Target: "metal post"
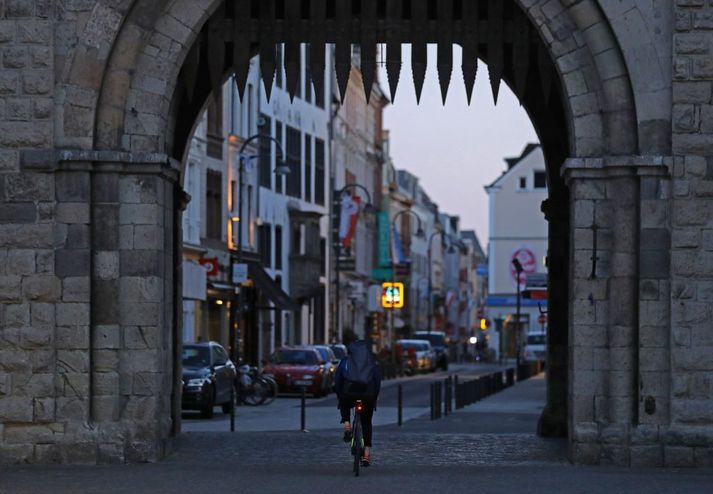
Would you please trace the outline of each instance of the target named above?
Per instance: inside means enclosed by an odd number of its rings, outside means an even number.
[[[301,421],[301,426],[300,430],[303,432],[307,432],[306,427],[306,390],[305,386],[301,386],[301,413],[300,417]]]
[[[402,426],[403,420],[403,396],[402,385],[398,383],[398,389],[397,387],[398,392],[397,396],[398,400],[398,426]]]
[[[432,253],[431,242],[434,234],[432,234],[429,240],[427,255],[428,269],[428,298],[427,311],[428,309],[427,318],[427,329],[430,334],[432,327]]]
[[[521,352],[521,324],[520,320],[521,304],[521,299],[520,276],[521,270],[517,270],[517,287],[516,310],[516,363],[519,369],[520,364]]]
[[[432,421],[435,420],[435,402],[434,404],[435,398],[435,383],[431,383],[430,386],[430,416]]]
[[[235,388],[234,383],[231,387],[230,398],[231,402],[230,411],[230,431],[233,432],[235,431]]]
[[[450,411],[451,391],[452,390],[451,385],[451,378],[449,377],[444,380],[445,389],[444,400],[444,416],[448,416]]]

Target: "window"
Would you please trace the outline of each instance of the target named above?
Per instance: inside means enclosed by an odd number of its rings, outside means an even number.
[[[311,135],[305,134],[305,197],[304,199],[308,202],[312,202],[312,140]]]
[[[527,178],[525,177],[519,177],[519,189],[521,190],[523,190],[527,189]]]
[[[264,224],[259,227],[259,245],[258,247],[261,260],[263,266],[268,268],[272,266],[271,257],[271,225],[268,224]]]
[[[327,251],[326,253],[327,245],[326,238],[320,236],[320,257],[322,261],[320,268],[320,274],[325,277],[326,271],[326,267]]]
[[[235,180],[231,180],[230,185],[230,196],[231,212],[235,212],[238,208],[238,204],[237,203],[238,199],[237,188],[237,184]]]
[[[275,270],[281,270],[282,268],[283,244],[282,226],[275,226]]]
[[[308,104],[312,102],[312,92],[311,69],[310,65],[311,65],[310,45],[306,43],[305,48],[305,58],[304,56],[305,64],[304,62],[305,70],[305,89],[304,87],[305,100]]]
[[[275,137],[276,139],[284,149],[283,134],[283,125],[281,121],[276,121],[276,128]],[[284,193],[284,176],[276,176],[276,191],[279,193]],[[284,156],[281,158],[285,159],[288,158]]]
[[[324,83],[321,84],[322,88],[322,91],[317,91],[317,89],[315,86],[315,101],[316,105],[320,108],[325,108],[325,98],[324,89],[325,85]],[[324,73],[320,74],[323,83],[324,80]]]
[[[207,109],[207,155],[213,158],[222,159],[223,152],[223,130],[222,95],[220,93],[210,100]]]
[[[299,223],[291,225],[292,232],[291,245],[291,255],[302,255],[301,241],[302,235],[301,229],[302,225]]]
[[[534,189],[543,189],[547,188],[547,176],[545,171],[534,171]]]
[[[222,236],[222,226],[223,222],[222,213],[222,172],[211,170],[207,170],[206,189],[206,238],[221,240]]]
[[[248,83],[245,92],[245,96],[247,99],[247,135],[253,135],[254,122],[253,121],[253,109],[254,105],[253,98],[253,85]]]
[[[287,194],[293,197],[301,198],[301,181],[302,177],[301,168],[301,134],[299,130],[289,126],[287,128],[287,141],[286,145],[287,149],[287,161],[290,169],[290,173],[287,177]]]
[[[259,185],[266,188],[272,188],[272,141],[267,138],[261,138],[259,141]],[[267,137],[271,136],[271,132],[272,120],[267,116],[261,113],[259,122],[261,124],[258,130],[259,134]]]
[[[248,184],[247,191],[247,202],[248,214],[247,218],[248,236],[248,240],[251,247],[255,245],[255,224],[253,220],[253,186]],[[241,223],[243,218],[240,218]]]
[[[322,140],[317,138],[315,141],[315,202],[320,205],[325,205],[325,200],[325,142]]]
[[[283,87],[283,44],[278,44],[276,48],[276,68],[275,85],[278,89]]]

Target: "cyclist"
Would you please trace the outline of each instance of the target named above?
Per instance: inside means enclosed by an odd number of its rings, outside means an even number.
[[[363,401],[364,409],[361,418],[364,442],[364,451],[362,462],[363,466],[369,466],[371,462],[372,432],[372,418],[380,391],[381,379],[380,369],[369,348],[365,341],[361,340],[351,343],[348,347],[348,354],[340,362],[335,375],[335,389],[338,400],[338,405],[341,415],[341,422],[344,428],[344,442],[350,442],[352,435],[350,413],[357,400]]]

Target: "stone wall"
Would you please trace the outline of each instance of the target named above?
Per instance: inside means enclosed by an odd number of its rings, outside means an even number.
[[[673,152],[675,163],[673,176],[671,269],[670,273],[671,291],[671,406],[670,410],[671,426],[665,437],[665,462],[670,465],[713,464],[713,186],[713,3],[709,0],[675,0],[675,12],[673,106]]]

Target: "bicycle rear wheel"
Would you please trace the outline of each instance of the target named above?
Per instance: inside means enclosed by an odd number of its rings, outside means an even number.
[[[360,472],[361,460],[363,453],[363,439],[360,415],[357,411],[353,429],[353,446],[352,450],[353,454],[353,469],[354,475],[358,477]]]

